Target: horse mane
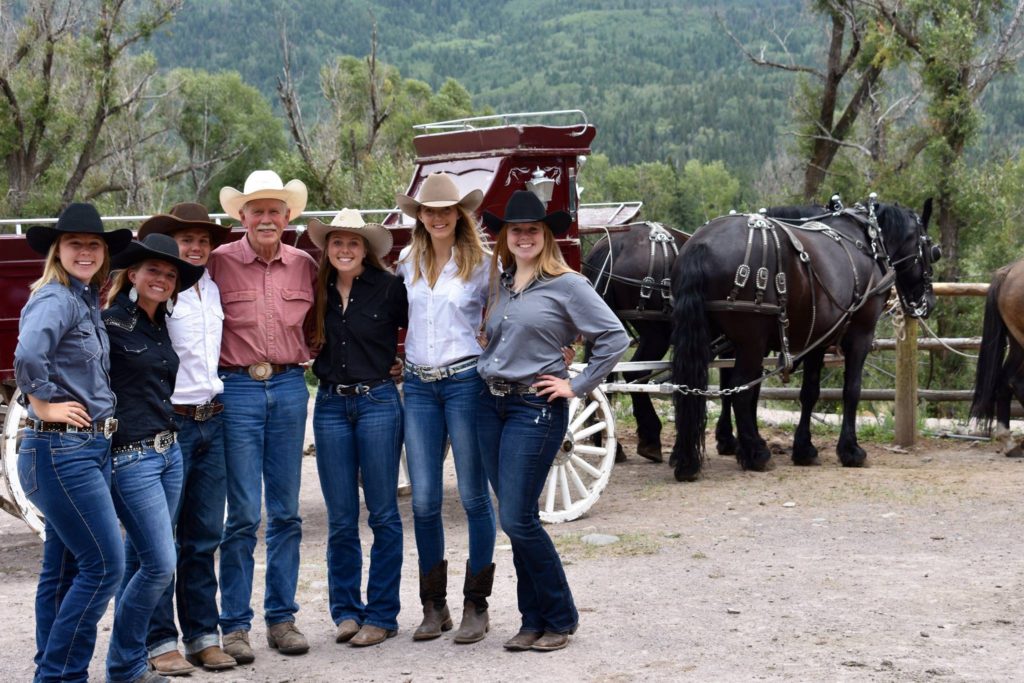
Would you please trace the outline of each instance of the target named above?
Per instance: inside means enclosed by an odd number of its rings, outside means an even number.
[[[791,206],[778,206],[768,207],[765,216],[772,218],[776,218],[784,220],[795,220],[820,216],[829,213],[829,209],[820,205],[795,205]]]

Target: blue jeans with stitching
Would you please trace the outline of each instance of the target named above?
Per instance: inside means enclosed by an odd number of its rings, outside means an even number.
[[[27,498],[45,515],[45,539],[35,604],[36,628],[35,681],[39,683],[55,681],[87,681],[89,664],[95,648],[97,625],[120,584],[124,569],[124,550],[121,533],[110,490],[110,441],[101,435],[59,432],[39,432],[26,428],[19,450],[18,474]]]
[[[225,446],[227,501],[227,518],[220,550],[221,630],[223,634],[250,629],[253,616],[251,597],[255,565],[254,556],[264,497],[267,511],[264,619],[268,626],[293,621],[299,608],[295,601],[302,530],[299,509],[302,457],[309,396],[302,368],[292,368],[263,381],[252,380],[245,372],[220,372],[225,387],[222,394]]]
[[[313,419],[318,471],[328,516],[327,560],[329,603],[332,620],[337,624],[347,619],[389,630],[396,630],[400,603],[399,591],[403,558],[403,530],[397,503],[397,484],[403,422],[401,402],[395,384],[387,382],[360,396],[338,396],[318,390]],[[373,533],[365,603],[361,596],[362,550],[359,534],[359,476],[360,472],[369,525]]]
[[[172,581],[176,564],[176,556],[172,525],[172,515],[178,504],[182,485],[182,457],[179,445],[175,443],[162,453],[151,447],[112,455],[112,491],[115,508],[126,532],[125,544],[132,547],[138,559],[138,568],[132,572],[126,571],[122,589],[115,602],[114,620],[107,660],[107,679],[111,682],[133,681],[145,673],[148,668],[146,641],[150,619],[162,596]]]
[[[469,558],[471,571],[475,574],[492,562],[496,535],[494,511],[477,437],[477,401],[484,384],[476,369],[472,367],[445,379],[433,382],[424,382],[411,372],[406,372],[403,392],[406,418],[405,431],[406,456],[412,488],[412,506],[420,572],[425,574],[444,558],[445,543],[442,516],[444,459],[447,439],[451,440],[460,500],[467,517],[469,538]]]
[[[195,654],[208,647],[219,645],[217,593],[218,585],[215,567],[215,557],[223,532],[226,495],[223,426],[221,414],[204,421],[197,421],[188,416],[174,415],[178,428],[177,439],[182,451],[183,485],[178,508],[175,513],[175,535],[177,551],[177,567],[175,579],[164,593],[150,621],[147,645],[151,658],[177,649],[178,632],[174,618],[174,600],[177,599],[177,613],[186,654]],[[134,571],[138,564],[137,553],[128,547],[128,572]]]
[[[578,624],[578,615],[557,550],[541,523],[539,516],[539,499],[552,463],[564,437],[568,420],[568,402],[560,398],[548,403],[546,398],[528,394],[494,397],[486,389],[480,393],[478,415],[480,448],[491,484],[498,498],[500,523],[511,542],[516,573],[518,605],[522,618],[521,629],[534,632],[568,632]]]

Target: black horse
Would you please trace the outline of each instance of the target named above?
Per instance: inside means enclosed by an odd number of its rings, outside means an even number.
[[[685,233],[653,222],[641,222],[609,228],[605,236],[597,241],[584,259],[583,272],[632,333],[638,344],[631,361],[659,361],[666,355],[671,339],[671,295],[668,280],[679,248],[689,236]],[[631,395],[633,413],[637,423],[638,454],[655,462],[663,462],[660,437],[662,426],[648,394],[637,393]],[[626,381],[638,380],[649,372],[622,373]]]
[[[835,211],[805,221],[787,222],[758,214],[721,217],[701,227],[683,247],[673,269],[673,380],[679,387],[676,398],[676,441],[673,452],[676,480],[696,480],[703,463],[706,420],[706,394],[709,361],[722,349],[731,349],[736,363],[727,389],[731,389],[738,436],[737,458],[742,468],[763,471],[769,466],[770,454],[756,427],[756,405],[763,360],[770,349],[778,352],[782,372],[802,364],[801,415],[794,437],[792,459],[798,465],[816,464],[818,455],[810,436],[810,414],[817,400],[825,350],[837,344],[845,356],[842,429],[836,451],[843,466],[863,466],[867,454],[857,445],[855,423],[863,366],[880,316],[894,282],[906,315],[926,318],[935,302],[931,287],[932,263],[941,255],[926,233],[932,205],[927,201],[921,219],[911,210],[886,203]]]

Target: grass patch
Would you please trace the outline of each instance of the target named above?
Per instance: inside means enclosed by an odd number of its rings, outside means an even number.
[[[658,539],[644,533],[632,533],[616,534],[620,540],[615,543],[602,546],[592,545],[582,541],[582,536],[587,534],[571,533],[558,536],[553,539],[559,553],[573,559],[594,559],[604,557],[629,557],[653,555],[659,552],[662,546]]]

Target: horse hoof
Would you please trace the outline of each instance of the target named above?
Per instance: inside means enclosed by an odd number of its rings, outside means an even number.
[[[637,454],[642,457],[650,461],[657,463],[661,463],[664,461],[660,443],[639,443],[637,447]]]
[[[820,465],[817,447],[810,446],[805,448],[799,449],[794,448],[792,455],[792,461],[795,466],[815,466]]]
[[[730,440],[716,440],[716,449],[718,454],[724,456],[736,455],[737,444],[736,439]]]
[[[867,455],[865,451],[859,447],[852,453],[840,456],[841,464],[845,467],[857,468],[866,466]]]
[[[1024,458],[1024,450],[1020,447],[1022,446],[1018,445],[1013,448],[1009,450],[1005,453],[1006,457],[1013,458]]]
[[[700,477],[700,472],[690,473],[675,471],[674,475],[676,480],[679,482],[696,482]]]
[[[615,460],[615,463],[622,463],[627,461],[627,456],[621,444],[617,444]]]

